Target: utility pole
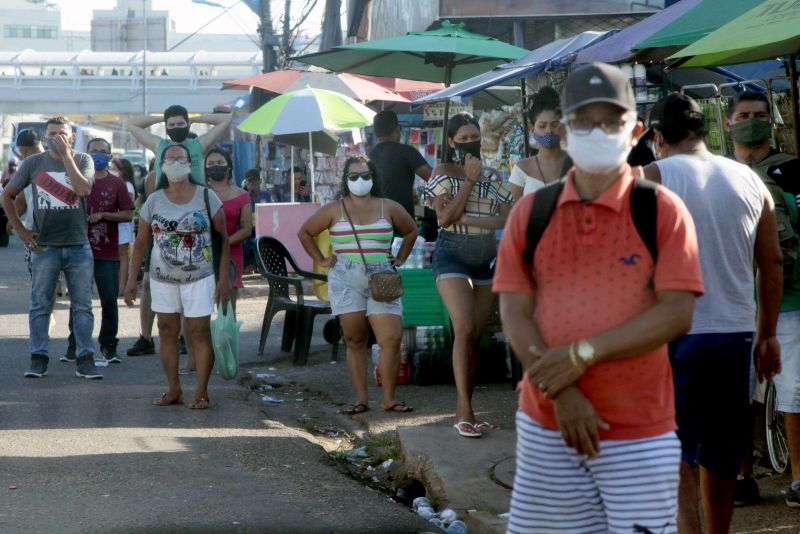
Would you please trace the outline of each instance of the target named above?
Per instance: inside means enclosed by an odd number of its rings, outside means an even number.
[[[281,67],[285,68],[287,63],[287,59],[291,54],[290,36],[291,28],[291,23],[290,19],[291,15],[291,0],[285,0],[284,8],[281,49],[282,63]]]
[[[261,13],[260,22],[260,29],[262,41],[263,73],[271,72],[275,70],[274,52],[275,36],[274,37],[271,15],[271,0],[260,0]]]

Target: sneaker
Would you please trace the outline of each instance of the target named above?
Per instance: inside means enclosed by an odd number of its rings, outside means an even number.
[[[24,374],[25,377],[32,378],[39,378],[44,377],[47,373],[49,357],[43,355],[35,354],[31,356],[31,363],[29,369]]]
[[[106,346],[101,348],[101,352],[104,357],[106,362],[111,363],[122,363],[122,360],[118,356],[116,350],[116,346]]]
[[[785,502],[788,507],[795,508],[800,508],[800,487],[796,487],[793,491],[791,485],[787,491]]]
[[[68,347],[67,351],[65,355],[61,356],[59,360],[62,362],[73,363],[76,361],[76,347]]]
[[[88,379],[101,379],[104,377],[99,372],[95,365],[93,357],[94,356],[88,355],[76,359],[76,376]]]
[[[754,478],[750,475],[744,476],[740,475],[736,480],[734,492],[734,506],[744,506],[756,503],[760,500],[760,494],[758,485]]]
[[[137,340],[131,348],[127,350],[127,356],[138,356],[155,354],[155,347],[154,342],[152,339],[149,341],[140,335]]]
[[[184,336],[180,334],[179,339],[179,354],[183,355],[187,355],[187,350]]]

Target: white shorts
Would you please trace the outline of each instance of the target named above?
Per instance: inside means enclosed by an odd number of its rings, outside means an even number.
[[[777,407],[780,412],[800,413],[800,311],[780,312],[777,327],[777,336],[781,349],[781,358],[782,372],[773,378],[777,396]]]
[[[126,245],[132,243],[134,239],[133,232],[133,225],[132,221],[127,223],[118,223],[118,241],[119,245]]]
[[[182,313],[185,318],[198,318],[212,315],[214,308],[215,279],[212,275],[195,282],[180,284],[165,283],[150,276],[151,308],[154,313]]]

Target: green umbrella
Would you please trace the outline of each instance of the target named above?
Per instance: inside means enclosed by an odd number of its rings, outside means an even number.
[[[788,65],[793,120],[794,124],[796,154],[800,149],[800,112],[798,108],[796,57],[800,49],[800,32],[797,27],[800,22],[800,1],[766,0],[732,21],[670,57],[685,67],[699,67],[745,63],[785,56],[789,57]]]
[[[753,62],[799,53],[800,47],[800,3],[780,0],[767,0],[714,32],[672,55],[669,59],[690,58],[681,65],[685,67],[702,67]]]
[[[641,51],[647,49],[663,49],[662,53],[655,50],[649,59],[661,60],[670,54],[702,38],[752,8],[761,4],[765,0],[703,0],[701,3],[636,46],[635,49]]]
[[[375,112],[347,96],[331,91],[307,87],[307,88],[285,93],[271,100],[249,115],[239,126],[240,131],[260,135],[270,135],[307,134],[311,155],[311,188],[313,196],[314,186],[313,133],[325,130],[337,130],[359,128],[371,124]]]
[[[513,46],[494,38],[466,31],[463,23],[453,24],[444,20],[441,28],[424,32],[410,32],[403,36],[339,46],[327,51],[301,56],[293,58],[304,63],[321,67],[336,72],[344,72],[374,76],[381,76],[442,83],[448,86],[452,83],[466,80],[490,70],[496,66],[518,58],[528,53],[525,49]],[[446,128],[449,112],[449,99],[445,102],[444,123]],[[442,158],[445,153],[443,135]]]
[[[462,81],[492,69],[498,65],[525,55],[529,51],[511,45],[494,38],[466,31],[463,23],[454,24],[444,20],[441,28],[424,32],[410,32],[403,36],[339,46],[327,51],[295,57],[300,62],[325,68],[332,71],[434,82],[450,83]]]

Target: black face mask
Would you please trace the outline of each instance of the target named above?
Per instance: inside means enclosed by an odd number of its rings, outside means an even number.
[[[166,129],[166,133],[171,140],[176,143],[180,143],[184,141],[188,137],[189,131],[189,126],[184,127],[180,127],[170,128]]]
[[[227,177],[228,165],[222,166],[214,166],[205,168],[205,173],[208,178],[215,181],[224,181]]]
[[[465,143],[455,143],[455,148],[453,149],[454,161],[463,165],[467,154],[470,154],[479,159],[481,158],[481,141],[476,141]]]

